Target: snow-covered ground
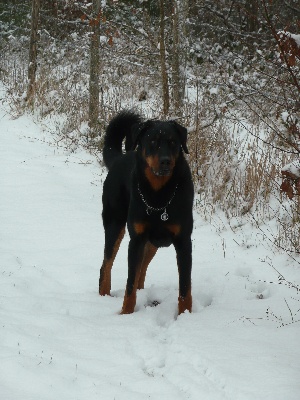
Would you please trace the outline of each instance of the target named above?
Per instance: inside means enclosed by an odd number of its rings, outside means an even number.
[[[249,225],[243,225],[238,236],[221,224],[220,230],[204,221],[196,213],[193,240],[193,313],[177,316],[178,279],[175,254],[172,248],[160,250],[147,271],[146,289],[139,291],[136,312],[131,315],[119,315],[126,281],[128,235],[123,241],[113,269],[112,280],[112,297],[98,296],[98,279],[103,251],[103,234],[101,218],[101,192],[105,172],[92,156],[83,151],[69,153],[53,144],[52,138],[28,116],[13,119],[4,104],[0,108],[0,319],[0,400],[143,400],[216,399],[245,400],[299,400],[300,391],[300,294],[294,286],[300,283],[300,265],[285,255],[272,252]],[[285,278],[280,285],[277,270]],[[161,303],[155,307],[151,306],[155,300]]]

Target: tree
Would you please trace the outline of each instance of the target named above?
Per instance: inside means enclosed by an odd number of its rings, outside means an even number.
[[[28,81],[27,94],[26,99],[29,104],[33,103],[33,99],[35,91],[36,74],[37,66],[37,62],[38,40],[39,37],[38,32],[39,23],[40,7],[40,0],[32,0],[31,24],[31,29],[29,51],[29,56],[28,77]]]
[[[170,106],[169,89],[168,77],[166,61],[165,37],[165,4],[164,0],[160,0],[160,59],[161,79],[162,83],[163,103],[163,113],[165,116],[168,115]]]
[[[248,32],[255,32],[257,31],[259,26],[258,13],[258,0],[250,0],[245,3],[246,20],[246,28]]]
[[[172,35],[173,39],[172,54],[172,85],[173,103],[174,111],[180,114],[182,109],[185,91],[186,77],[186,51],[187,45],[186,41],[187,39],[186,24],[188,13],[188,1],[184,0],[173,0],[173,30]]]
[[[90,43],[90,68],[89,91],[89,124],[91,137],[97,136],[98,119],[99,111],[99,74],[100,52],[100,30],[101,8],[101,0],[93,0],[93,6],[92,17],[90,21],[91,32]]]

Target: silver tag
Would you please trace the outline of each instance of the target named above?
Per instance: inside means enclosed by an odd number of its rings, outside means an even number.
[[[169,217],[169,216],[166,211],[166,208],[165,210],[161,216],[161,220],[163,221],[167,221]]]

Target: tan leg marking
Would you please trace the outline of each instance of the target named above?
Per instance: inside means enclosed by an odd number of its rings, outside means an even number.
[[[138,289],[143,289],[147,270],[148,266],[153,258],[157,251],[157,247],[153,246],[150,242],[147,242],[145,247],[144,252],[142,264],[139,278],[138,283]]]
[[[99,294],[103,296],[106,295],[110,295],[111,285],[111,272],[112,266],[120,245],[125,233],[125,226],[121,231],[117,240],[115,243],[112,256],[108,260],[104,255],[104,258],[102,266],[100,271],[99,288]]]
[[[120,314],[130,314],[134,312],[134,310],[136,303],[136,297],[137,285],[135,282],[134,288],[130,296],[127,295],[127,292],[126,292],[124,297],[122,309]]]
[[[145,231],[147,227],[147,224],[145,223],[134,223],[134,229],[137,235],[138,234],[143,234]]]
[[[190,312],[192,312],[192,302],[191,289],[189,289],[187,294],[185,298],[179,297],[178,300],[178,313],[179,315],[187,310]]]
[[[167,226],[166,226],[169,231],[176,236],[178,236],[181,230],[181,225],[177,224],[167,224]]]
[[[149,242],[147,242],[144,249],[143,256],[141,263],[138,267],[135,278],[134,286],[131,294],[129,296],[126,290],[125,294],[121,314],[128,314],[133,313],[136,303],[136,295],[137,289],[142,289],[144,286],[144,282],[148,265],[154,256],[157,250],[158,249]]]

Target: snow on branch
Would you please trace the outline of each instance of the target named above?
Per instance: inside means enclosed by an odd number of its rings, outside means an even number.
[[[282,50],[287,57],[287,59],[289,66],[294,66],[296,62],[296,58],[300,59],[300,35],[289,33],[291,32],[285,31],[279,31],[278,34],[279,42],[281,50]]]

